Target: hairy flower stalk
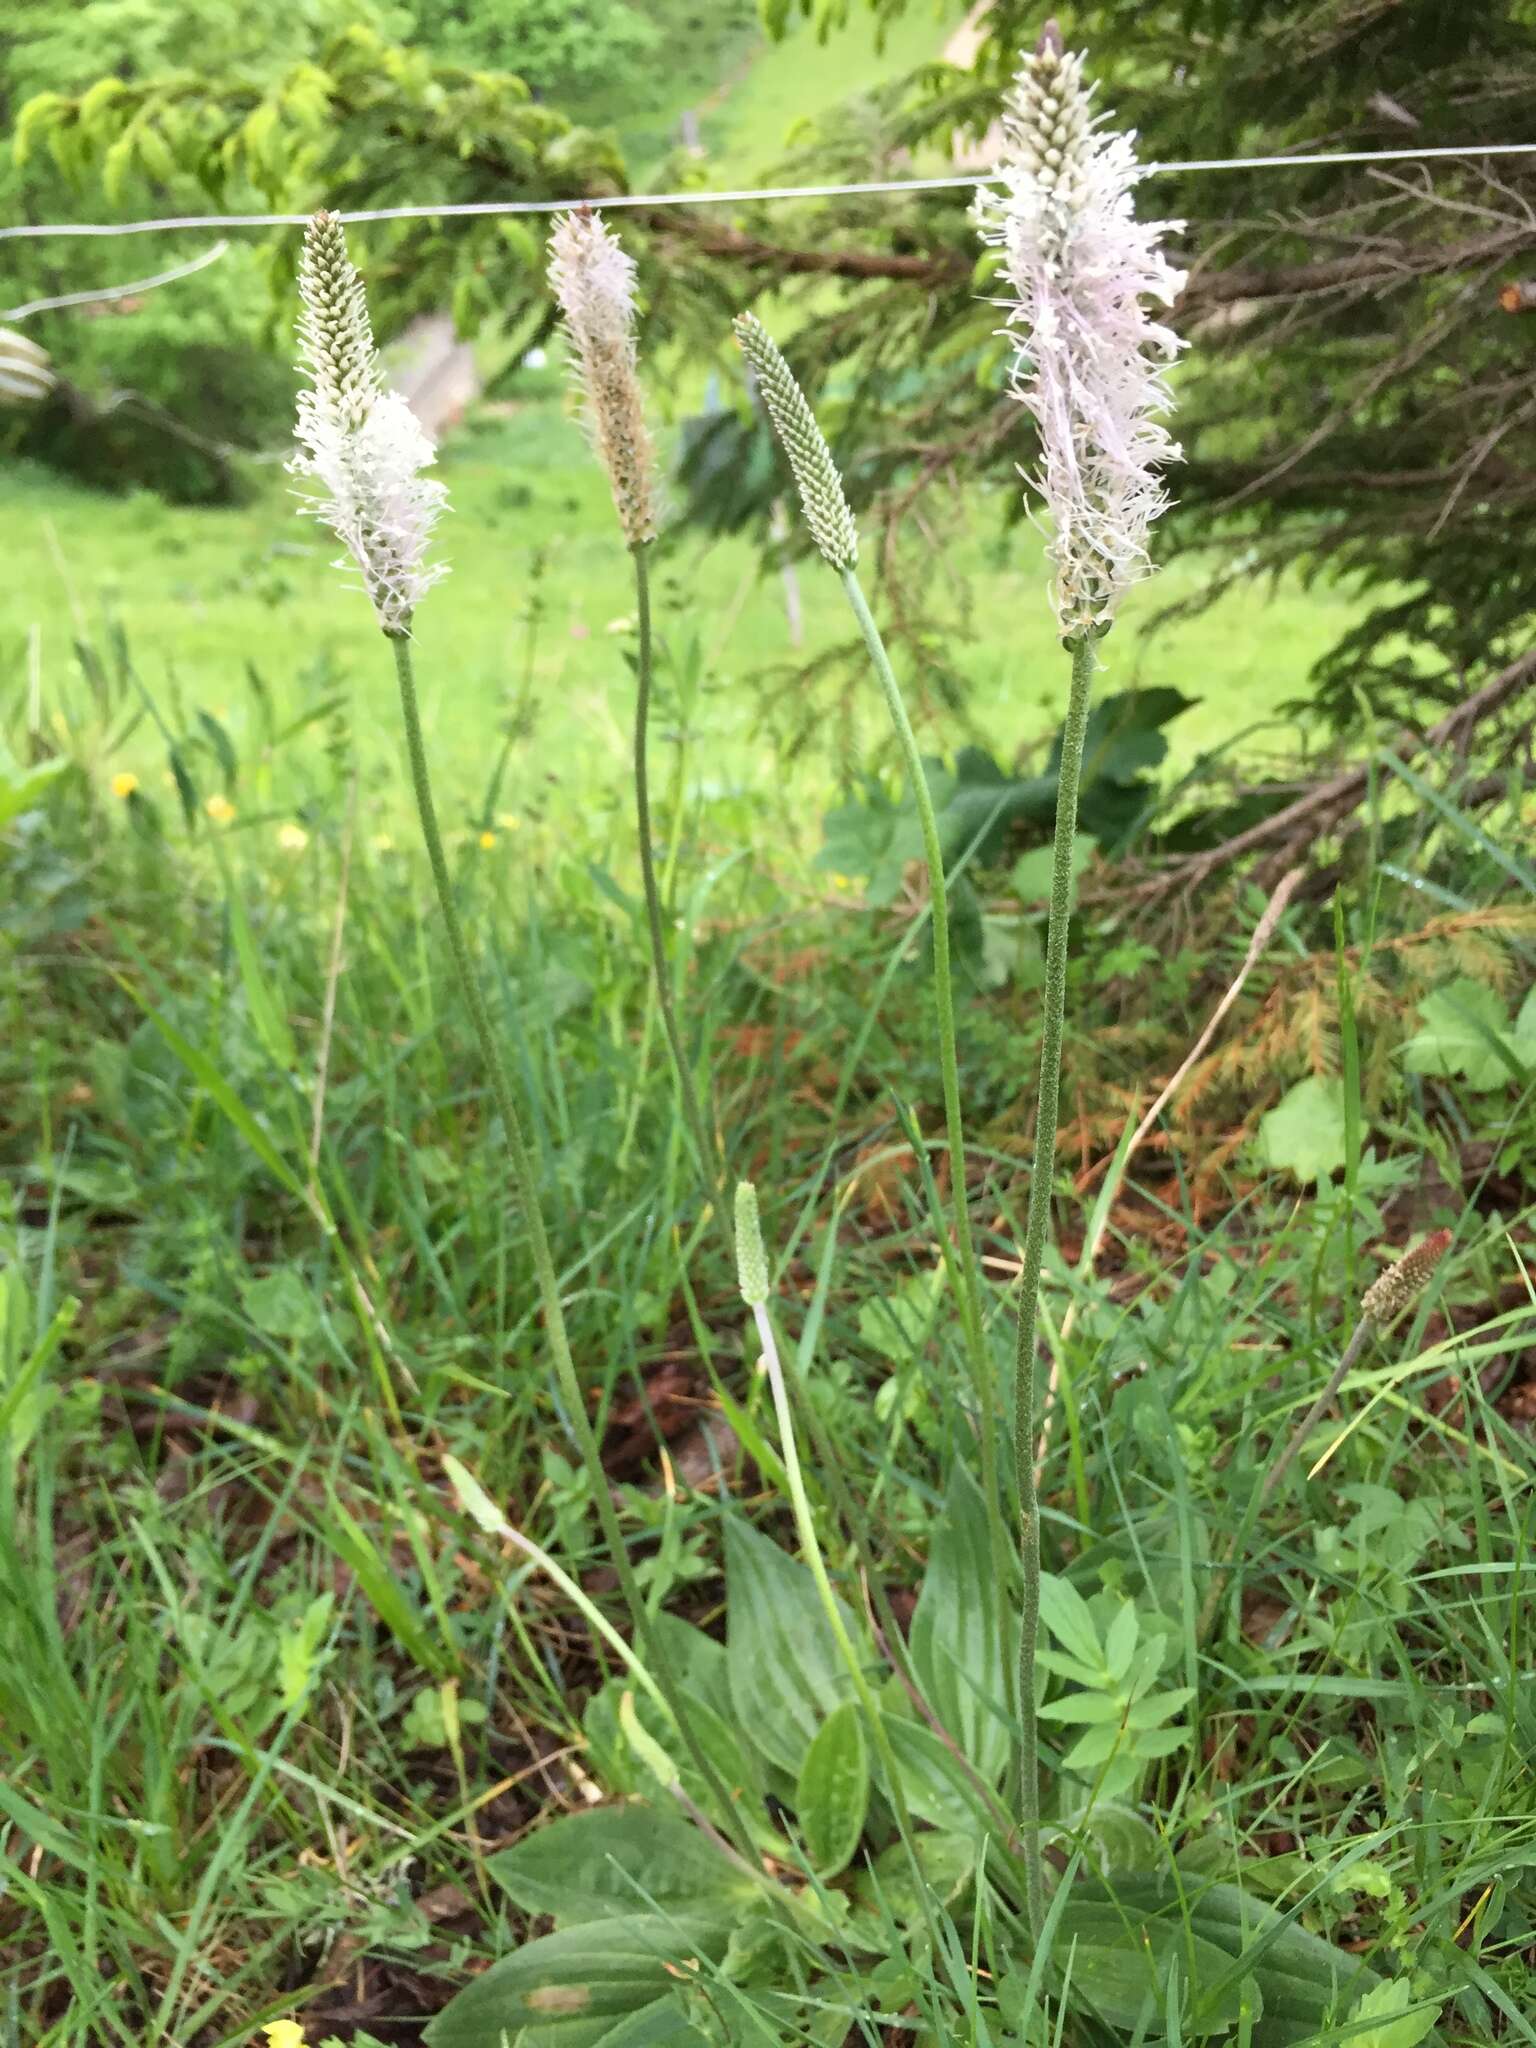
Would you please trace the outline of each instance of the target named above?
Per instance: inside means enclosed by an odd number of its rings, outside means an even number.
[[[647,551],[658,530],[655,464],[638,374],[635,329],[636,266],[596,214],[585,206],[559,218],[551,235],[549,281],[564,317],[596,449],[608,473],[614,505],[632,557],[636,591],[637,673],[633,757],[637,834],[655,990],[683,1112],[708,1196],[724,1230],[729,1228],[719,1144],[700,1099],[678,1021],[655,859],[649,783],[648,740],[654,649]]]
[[[1124,594],[1152,570],[1146,547],[1150,524],[1169,504],[1157,470],[1181,454],[1157,418],[1171,402],[1161,369],[1183,345],[1171,329],[1149,316],[1144,301],[1171,305],[1185,280],[1162,253],[1161,240],[1183,223],[1137,221],[1131,195],[1144,172],[1135,159],[1133,135],[1105,130],[1093,115],[1081,55],[1062,52],[1057,35],[1049,31],[1035,53],[1024,57],[1003,111],[1006,147],[997,171],[1003,190],[980,192],[975,210],[983,240],[999,249],[1008,290],[1006,330],[1017,346],[1012,389],[1033,415],[1040,433],[1040,469],[1033,480],[1052,517],[1053,598],[1063,638],[1109,625]]]
[[[992,1567],[1000,1595],[1011,1574],[996,1447],[1002,1421],[995,1370],[984,1322],[980,1278],[968,1211],[966,1156],[956,1045],[946,875],[935,813],[919,748],[881,635],[857,576],[857,529],[836,465],[807,399],[775,342],[754,315],[738,316],[734,329],[790,466],[809,529],[824,560],[839,574],[877,676],[897,738],[920,825],[929,890],[933,937],[934,994],[953,1206],[954,1245],[941,1233],[942,1252],[956,1296],[970,1361],[976,1404],[982,1490],[987,1506]]]
[[[1179,453],[1156,417],[1170,403],[1161,368],[1179,348],[1177,336],[1147,315],[1144,300],[1170,304],[1183,282],[1159,247],[1170,224],[1137,222],[1130,195],[1141,174],[1131,136],[1105,131],[1093,115],[1080,56],[1065,53],[1053,22],[1033,54],[1025,56],[1005,104],[1001,193],[980,192],[976,210],[982,239],[1000,249],[1009,291],[1007,329],[1017,345],[1012,388],[1038,424],[1041,458],[1035,483],[1051,515],[1052,602],[1073,666],[1059,765],[1035,1142],[1022,1262],[1016,1340],[1014,1443],[1023,1585],[1018,1690],[1018,1731],[1009,1779],[1018,1799],[1030,1923],[1038,1935],[1044,1919],[1035,1687],[1040,1581],[1040,1527],[1034,1463],[1038,1308],[1054,1171],[1078,791],[1097,641],[1108,628],[1124,595],[1151,568],[1146,546],[1150,523],[1168,503],[1157,469]]]
[[[304,507],[333,530],[349,551],[383,632],[392,636],[407,635],[416,605],[446,570],[424,562],[432,530],[447,497],[444,486],[419,474],[435,460],[432,444],[401,394],[385,390],[361,279],[348,254],[343,227],[334,215],[320,211],[308,225],[300,268],[300,361],[313,386],[300,394],[296,432],[300,447],[288,466],[293,473],[313,479],[322,489]]]
[[[449,949],[503,1128],[516,1198],[527,1229],[544,1321],[567,1419],[577,1439],[602,1528],[637,1637],[690,1756],[739,1846],[750,1858],[752,1845],[727,1788],[700,1746],[685,1701],[636,1579],[571,1350],[559,1283],[520,1113],[457,903],[433,796],[416,687],[410,628],[417,601],[442,571],[422,567],[427,539],[445,493],[416,475],[432,450],[412,418],[407,432],[383,383],[361,281],[350,261],[339,221],[321,212],[307,230],[301,273],[300,356],[314,387],[299,398],[298,434],[305,451],[292,466],[321,480],[330,496],[316,508],[347,542],[393,651],[413,790]]]
[[[884,694],[918,813],[929,883],[933,929],[935,994],[959,1264],[957,1295],[978,1382],[984,1459],[989,1455],[987,1422],[993,1411],[992,1368],[982,1329],[980,1285],[965,1196],[966,1166],[955,1038],[946,878],[935,814],[918,745],[884,644],[857,576],[857,527],[828,444],[788,363],[760,321],[748,313],[735,320],[735,335],[753,372],[791,470],[811,534],[824,559],[840,576]]]

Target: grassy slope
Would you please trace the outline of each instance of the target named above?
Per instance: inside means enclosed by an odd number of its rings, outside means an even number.
[[[189,715],[200,706],[228,723],[238,748],[253,717],[245,666],[255,663],[286,716],[299,716],[322,679],[351,691],[367,767],[381,767],[395,756],[393,728],[367,714],[389,677],[366,604],[343,588],[325,535],[298,517],[286,480],[276,475],[255,505],[227,512],[171,508],[150,497],[110,501],[35,471],[13,476],[0,509],[0,542],[11,570],[0,593],[0,650],[13,679],[35,646],[49,713],[70,700],[76,608],[90,626],[117,619],[152,692],[179,691]],[[422,611],[418,632],[433,741],[451,808],[476,800],[487,743],[521,682],[535,557],[545,554],[533,679],[538,739],[514,761],[514,787],[546,790],[551,773],[577,805],[623,781],[628,672],[610,628],[633,610],[626,563],[616,538],[602,480],[559,396],[549,393],[449,443],[441,466],[452,495],[440,542],[453,574]],[[1158,605],[1197,585],[1199,570],[1178,566],[1135,597],[1106,652],[1110,681],[1173,682],[1200,703],[1172,730],[1176,763],[1225,744],[1303,689],[1308,666],[1338,632],[1348,601],[1321,593],[1235,594],[1207,615],[1147,636],[1140,627]],[[1002,753],[1040,742],[1060,716],[1061,664],[1045,605],[1039,540],[1024,526],[1000,550],[985,506],[953,552],[973,580],[975,636],[956,659],[974,685],[973,716]],[[699,626],[714,674],[711,776],[766,776],[768,765],[750,736],[759,702],[752,675],[791,655],[778,578],[760,575],[755,546],[743,539],[701,548],[687,540],[665,558],[662,621],[674,633]],[[848,635],[837,587],[813,561],[802,568],[808,656]],[[147,721],[101,770],[163,776],[164,754]],[[797,766],[807,833],[831,784],[832,762],[811,756]],[[873,702],[863,728],[872,742],[884,737]],[[278,783],[273,800],[293,803],[304,790]]]

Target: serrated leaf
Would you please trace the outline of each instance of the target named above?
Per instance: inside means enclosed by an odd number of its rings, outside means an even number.
[[[733,1714],[740,1728],[769,1761],[795,1776],[822,1722],[851,1694],[852,1684],[808,1569],[735,1517],[726,1522],[727,1670]],[[837,1602],[848,1637],[857,1643],[863,1633],[844,1603]]]
[[[524,1913],[550,1916],[558,1927],[570,1927],[660,1909],[729,1921],[757,1896],[754,1881],[678,1813],[662,1807],[634,1803],[588,1809],[559,1817],[488,1860],[487,1867]]]
[[[1045,1721],[1095,1725],[1119,1723],[1125,1710],[1123,1701],[1114,1695],[1095,1691],[1079,1691],[1045,1703],[1039,1710],[1039,1718]]]
[[[1105,1666],[1110,1678],[1118,1683],[1128,1672],[1140,1638],[1140,1623],[1134,1604],[1128,1600],[1123,1602],[1106,1633],[1103,1653]]]
[[[1514,1076],[1511,1065],[1516,1064],[1505,1043],[1509,1030],[1508,1013],[1500,996],[1487,985],[1464,975],[1418,1002],[1423,1028],[1403,1046],[1404,1065],[1412,1073],[1463,1079],[1468,1087],[1481,1092],[1507,1084]]]
[[[1346,1121],[1342,1086],[1338,1081],[1310,1075],[1293,1086],[1276,1106],[1261,1118],[1259,1138],[1264,1161],[1274,1170],[1291,1173],[1302,1184],[1325,1181],[1346,1164]]]
[[[1396,1979],[1378,1984],[1356,2003],[1350,2014],[1352,2025],[1368,2020],[1376,2022],[1362,2031],[1349,2033],[1349,2048],[1415,2048],[1435,2027],[1439,2013],[1439,2003],[1421,2004],[1414,2000],[1410,1982],[1406,1979]]]
[[[864,1829],[870,1789],[869,1760],[860,1707],[850,1699],[837,1708],[822,1725],[806,1753],[796,1788],[796,1810],[810,1863],[819,1876],[829,1878],[841,1872],[852,1858]]]
[[[1117,1713],[1113,1721],[1106,1725],[1090,1727],[1061,1758],[1062,1768],[1079,1773],[1096,1773],[1124,1746],[1125,1736]]]
[[[963,1463],[956,1461],[947,1489],[942,1516],[932,1540],[928,1564],[911,1624],[910,1647],[915,1672],[938,1719],[982,1777],[994,1783],[1007,1759],[1008,1729],[1003,1706],[1008,1696],[1005,1655],[1016,1659],[1017,1619],[1009,1613],[1005,1652],[1002,1608],[1007,1595],[993,1571],[987,1509],[980,1488]]]

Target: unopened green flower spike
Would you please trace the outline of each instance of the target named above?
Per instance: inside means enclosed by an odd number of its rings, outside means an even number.
[[[855,521],[829,447],[804,394],[775,342],[753,314],[741,314],[734,322],[734,332],[754,375],[793,474],[810,531],[823,558],[836,570],[849,571],[856,565],[858,549]]]

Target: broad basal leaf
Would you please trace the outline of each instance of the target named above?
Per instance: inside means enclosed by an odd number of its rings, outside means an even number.
[[[1007,1596],[992,1567],[986,1504],[978,1486],[962,1463],[955,1464],[911,1626],[910,1645],[913,1665],[931,1708],[967,1758],[988,1782],[995,1782],[1007,1758],[1006,1681],[1000,1611]],[[1016,1622],[1010,1614],[1009,1644],[1016,1642]]]
[[[502,2048],[514,2040],[520,2048],[600,2048],[622,2020],[639,2027],[638,2015],[668,1996],[705,1959],[715,1963],[724,1952],[728,1937],[723,1921],[634,1914],[571,1927],[526,1944],[467,1985],[429,2025],[425,2038],[429,2048]],[[660,2038],[621,2032],[617,2040],[625,2043]]]
[[[712,1919],[720,1915],[727,1921],[756,1895],[756,1885],[679,1813],[638,1802],[579,1811],[558,1818],[490,1858],[487,1866],[521,1909],[531,1915],[549,1915],[562,1928],[662,1908]]]
[[[797,1777],[806,1753],[824,1719],[852,1692],[851,1682],[808,1569],[739,1519],[726,1522],[725,1541],[728,1616],[727,1667],[732,1707],[739,1726],[768,1760]],[[839,1601],[844,1627],[856,1644],[863,1634],[850,1612]]]
[[[808,1749],[799,1776],[796,1795],[797,1814],[811,1866],[823,1878],[840,1873],[851,1859],[864,1829],[870,1788],[868,1751],[860,1709],[855,1701],[846,1701],[826,1719]]]

